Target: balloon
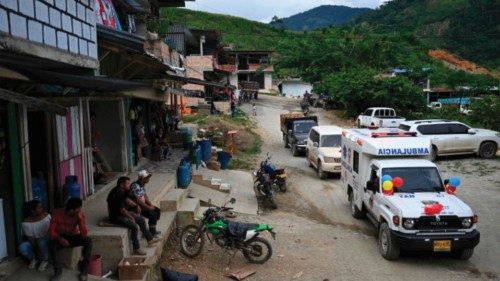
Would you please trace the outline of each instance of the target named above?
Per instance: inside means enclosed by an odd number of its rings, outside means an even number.
[[[454,195],[456,190],[456,187],[453,186],[449,184],[448,183],[445,187],[445,191],[449,194]]]
[[[390,181],[392,180],[392,177],[389,175],[383,175],[381,180],[383,181],[381,182]]]
[[[461,182],[459,178],[455,176],[453,178],[452,176],[449,180],[449,184],[452,186],[457,187],[459,186]]]
[[[388,181],[384,181],[382,186],[384,191],[388,191],[387,192],[392,190],[393,188],[393,183],[391,181],[387,180]]]
[[[439,203],[435,203],[433,204],[429,204],[424,206],[424,213],[427,215],[436,215],[440,213],[443,210],[444,206]]]
[[[395,188],[399,188],[403,186],[403,182],[404,183],[402,178],[400,177],[394,177],[392,180],[392,182]]]

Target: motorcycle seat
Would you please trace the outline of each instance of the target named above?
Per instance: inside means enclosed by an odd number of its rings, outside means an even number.
[[[258,224],[250,223],[244,223],[240,222],[228,221],[228,229],[230,234],[237,237],[244,238],[248,230],[256,229],[259,225]]]

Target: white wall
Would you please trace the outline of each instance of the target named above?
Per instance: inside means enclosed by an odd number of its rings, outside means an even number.
[[[229,78],[229,81],[230,85],[236,86],[237,88],[238,84],[238,75],[236,74],[231,74]]]
[[[312,90],[312,85],[309,84],[304,82],[298,81],[284,81],[282,84],[282,91],[281,93],[287,96],[301,97],[305,92],[306,91],[311,92]]]
[[[264,73],[264,89],[268,91],[272,89],[272,73]]]

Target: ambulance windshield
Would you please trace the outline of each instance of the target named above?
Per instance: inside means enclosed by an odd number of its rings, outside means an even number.
[[[418,192],[440,192],[445,191],[439,174],[437,168],[433,167],[409,167],[407,168],[387,168],[383,169],[382,175],[390,175],[392,178],[399,177],[403,179],[403,186],[399,188],[395,188],[395,192],[405,192],[409,193]]]

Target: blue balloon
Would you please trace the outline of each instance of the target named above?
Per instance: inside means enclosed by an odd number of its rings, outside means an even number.
[[[389,175],[383,175],[382,178],[382,183],[386,181],[392,181],[392,177]]]
[[[449,184],[452,186],[457,187],[459,186],[461,182],[459,178],[455,176],[453,178],[452,176],[449,180]]]

